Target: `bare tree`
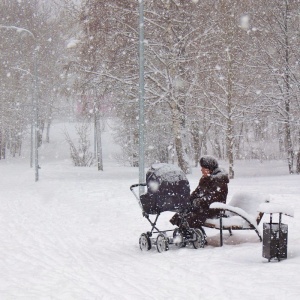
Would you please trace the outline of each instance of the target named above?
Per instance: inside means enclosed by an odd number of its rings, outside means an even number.
[[[248,73],[244,72],[247,67],[246,62],[248,58],[248,43],[246,34],[240,24],[240,19],[243,15],[243,5],[238,5],[233,1],[228,1],[222,0],[215,4],[215,8],[214,21],[215,29],[213,37],[214,41],[208,51],[209,60],[205,78],[201,84],[206,99],[210,104],[208,108],[214,115],[215,124],[225,133],[226,139],[226,154],[229,164],[229,174],[230,178],[234,178],[234,164],[237,129],[239,122],[243,115],[246,109],[246,99],[248,98],[246,91],[251,81]]]
[[[263,101],[261,108],[274,116],[279,128],[279,141],[283,141],[284,148],[287,158],[289,173],[293,174],[294,146],[297,142],[297,133],[296,126],[300,127],[295,121],[297,117],[297,107],[299,88],[299,82],[298,61],[299,51],[298,47],[299,41],[298,33],[299,29],[298,14],[299,1],[289,0],[275,1],[271,7],[267,1],[261,2],[263,13],[258,14],[258,22],[260,26],[257,33],[256,42],[260,47],[259,51],[260,65],[265,67],[260,70],[265,82],[265,86],[263,86]]]
[[[83,122],[83,123],[76,127],[77,137],[78,135],[78,141],[77,145],[73,141],[68,132],[66,130],[65,133],[66,140],[68,143],[70,148],[70,152],[71,158],[75,166],[85,166],[90,167],[93,163],[93,155],[91,151],[90,150],[90,144],[88,132],[89,128],[89,124],[87,122]]]

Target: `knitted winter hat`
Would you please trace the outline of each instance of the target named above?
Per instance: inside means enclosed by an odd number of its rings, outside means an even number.
[[[208,169],[211,171],[214,171],[217,167],[218,169],[218,161],[212,156],[206,155],[202,157],[201,156],[200,163],[201,167]]]

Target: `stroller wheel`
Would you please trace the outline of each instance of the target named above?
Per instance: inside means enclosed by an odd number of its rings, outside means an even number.
[[[156,242],[157,251],[161,253],[162,252],[169,250],[169,244],[168,239],[164,234],[160,233],[157,237]]]
[[[150,239],[147,234],[143,233],[143,235],[142,233],[139,239],[139,245],[141,250],[143,251],[147,251],[151,249],[151,243]]]
[[[196,249],[200,248],[204,248],[205,242],[205,237],[203,233],[200,229],[196,228],[198,229],[194,229],[193,238],[193,239],[192,243],[194,248]]]
[[[183,241],[184,239],[183,240],[183,235],[180,231],[179,228],[176,228],[173,233],[173,239],[174,245],[178,247],[179,248],[185,247],[186,245],[187,244]]]

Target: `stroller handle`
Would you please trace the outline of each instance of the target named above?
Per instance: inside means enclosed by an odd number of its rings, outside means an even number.
[[[134,184],[130,186],[130,189],[132,193],[133,193],[137,200],[139,204],[139,205],[141,208],[143,212],[144,215],[144,213],[143,206],[142,205],[139,197],[134,190],[134,188],[141,186],[146,186],[147,184],[145,183],[141,183],[143,184]]]
[[[146,186],[146,183],[141,183],[143,184],[134,184],[130,186],[130,189],[133,193],[133,189],[136,187],[141,186]]]

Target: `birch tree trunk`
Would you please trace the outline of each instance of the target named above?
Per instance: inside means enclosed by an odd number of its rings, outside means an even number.
[[[232,179],[234,178],[234,126],[232,110],[232,95],[233,79],[232,60],[229,48],[227,51],[228,64],[227,71],[228,78],[227,76],[227,131],[226,138],[227,152],[227,156],[229,164],[229,178]]]
[[[53,103],[53,99],[51,97],[51,103],[50,101],[48,112],[47,119],[46,136],[46,143],[49,143],[50,141],[50,129],[52,121],[52,111],[53,113],[52,107]]]
[[[293,164],[294,156],[292,140],[291,134],[290,113],[290,88],[291,90],[290,81],[290,66],[291,68],[289,61],[290,53],[288,32],[289,28],[288,29],[289,8],[289,4],[287,0],[285,2],[285,12],[284,25],[284,29],[285,37],[284,35],[285,47],[285,75],[284,73],[285,81],[285,96],[284,94],[285,102],[285,114],[286,112],[285,127],[286,143],[288,158],[288,163],[289,173],[292,174],[293,172]]]
[[[191,131],[193,148],[194,156],[194,166],[197,167],[200,159],[200,138],[199,129],[199,125],[197,121],[193,121],[191,125]]]
[[[299,147],[297,155],[297,158],[296,171],[297,174],[300,174],[300,130],[298,133],[298,139]]]
[[[179,97],[182,97],[180,90],[181,89],[180,84],[176,85],[176,77],[179,81],[181,80],[182,70],[178,63],[179,58],[184,55],[184,51],[183,46],[177,45],[178,49],[173,50],[174,48],[174,44],[178,42],[178,37],[175,36],[172,26],[172,19],[170,15],[170,9],[171,1],[166,1],[165,6],[167,14],[167,44],[169,50],[168,65],[169,82],[168,85],[170,95],[168,96],[171,109],[172,119],[172,128],[178,162],[179,167],[183,170],[184,174],[189,172],[189,167],[188,163],[185,158],[185,152],[183,144],[183,132],[182,134],[184,123],[184,101]]]
[[[176,153],[177,154],[178,164],[184,173],[188,173],[189,171],[189,167],[187,162],[185,159],[184,147],[183,146],[182,137],[180,117],[180,113],[179,109],[174,101],[171,102],[172,118],[172,127],[174,136]]]
[[[95,122],[96,140],[96,144],[97,162],[97,167],[98,171],[103,171],[103,167],[102,150],[102,144],[101,133],[100,118],[100,114],[98,110],[95,114]]]

